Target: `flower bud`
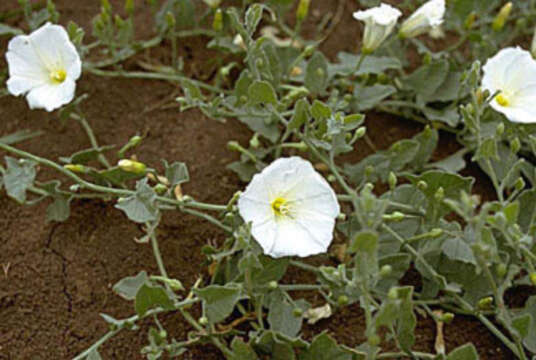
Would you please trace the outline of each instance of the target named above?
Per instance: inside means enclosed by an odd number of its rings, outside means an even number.
[[[355,132],[355,135],[354,135],[356,139],[359,139],[363,137],[366,133],[366,127],[362,126],[363,127],[359,127]]]
[[[348,296],[344,295],[342,295],[338,297],[337,301],[338,305],[343,306],[347,305],[349,303],[349,299]]]
[[[512,2],[508,2],[502,7],[497,15],[494,19],[492,25],[492,29],[497,32],[502,30],[511,12],[513,6]]]
[[[536,272],[534,272],[530,274],[529,277],[532,284],[532,285],[536,286]]]
[[[201,326],[205,326],[208,325],[209,322],[207,317],[204,316],[200,318],[199,319],[198,321]]]
[[[500,122],[498,126],[497,125],[496,132],[497,136],[502,136],[502,135],[504,132],[505,128],[504,123]]]
[[[497,264],[496,269],[497,275],[501,278],[502,278],[506,275],[507,271],[507,268],[506,264],[502,263],[498,263],[500,264]]]
[[[260,146],[259,136],[256,132],[250,140],[249,143],[251,148],[256,149]]]
[[[439,237],[443,234],[443,230],[440,228],[433,228],[429,233],[429,237],[431,238],[435,238]]]
[[[523,178],[521,177],[519,177],[516,181],[514,185],[514,188],[518,191],[520,191],[524,189],[526,184]]]
[[[223,14],[221,9],[217,9],[215,13],[212,25],[213,30],[217,32],[218,32],[222,31],[223,27]]]
[[[368,165],[367,167],[366,165],[365,171],[365,175],[367,178],[371,176],[374,172],[375,170],[374,166],[370,165]]]
[[[421,35],[442,24],[445,11],[445,0],[430,0],[415,11],[402,25],[399,34],[400,38],[412,38]]]
[[[160,339],[164,339],[167,338],[168,333],[167,332],[167,331],[163,329],[159,331],[158,336]]]
[[[296,317],[301,317],[303,314],[303,310],[300,308],[294,308],[293,311],[293,316]]]
[[[153,189],[156,193],[160,195],[164,194],[167,190],[168,188],[163,184],[158,184],[154,186]]]
[[[513,153],[518,153],[521,148],[521,143],[519,139],[519,138],[515,137],[510,143],[510,148]]]
[[[363,11],[358,11],[353,14],[353,17],[357,20],[363,21],[365,26],[362,43],[362,54],[369,54],[375,51],[385,40],[392,32],[401,14],[399,10],[389,5],[382,4],[379,6]]]
[[[117,166],[124,171],[129,172],[136,174],[145,174],[146,170],[146,165],[140,162],[132,160],[124,159],[123,159],[119,161]]]
[[[439,319],[440,321],[448,324],[449,323],[451,323],[455,316],[453,313],[447,312],[443,314],[439,317]]]
[[[221,3],[221,0],[203,0],[210,8],[214,9],[219,7]]]
[[[425,181],[421,180],[417,183],[417,188],[422,191],[425,191],[427,189],[428,185]]]
[[[392,266],[390,265],[383,265],[380,269],[380,273],[379,273],[382,278],[389,276],[392,272]]]
[[[444,196],[444,191],[443,187],[439,187],[434,195],[434,197],[437,202],[441,202],[443,200]]]
[[[379,345],[381,343],[381,339],[379,335],[375,334],[373,334],[368,337],[367,341],[369,345],[374,347]]]
[[[85,166],[77,164],[67,164],[63,166],[65,167],[64,168],[72,172],[79,173],[86,173],[87,170]]]
[[[316,46],[312,45],[309,45],[304,49],[303,54],[306,58],[307,57],[311,56],[315,51],[316,50]]]
[[[388,178],[388,182],[390,190],[393,191],[395,188],[397,184],[397,179],[396,175],[392,172],[390,172]]]
[[[278,285],[277,281],[270,281],[268,285],[268,288],[272,290],[274,290],[278,288]]]
[[[338,216],[337,214],[337,220],[341,221],[345,221],[347,218],[346,214],[341,212],[341,214],[340,212]]]
[[[167,26],[169,30],[175,29],[176,21],[175,17],[171,11],[168,11],[165,17]]]
[[[297,10],[296,14],[296,18],[298,22],[303,22],[303,21],[307,16],[309,11],[310,1],[312,0],[300,0]]]
[[[477,18],[477,14],[475,12],[471,12],[467,17],[464,23],[464,27],[468,30],[472,28]]]
[[[103,12],[106,12],[110,13],[111,11],[111,6],[109,0],[101,0],[101,4]]]
[[[489,296],[490,297],[486,297],[479,300],[478,304],[478,308],[483,310],[491,308],[493,304],[493,297]]]
[[[395,288],[391,288],[388,293],[388,297],[390,300],[394,300],[398,299],[398,290]]]
[[[386,214],[382,216],[383,219],[387,221],[392,221],[397,222],[402,221],[405,217],[406,216],[402,213],[398,211],[396,211],[391,214]]]

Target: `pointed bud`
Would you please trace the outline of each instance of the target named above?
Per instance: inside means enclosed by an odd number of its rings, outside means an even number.
[[[434,197],[437,202],[441,202],[443,200],[444,196],[444,191],[443,187],[439,187],[434,195]]]
[[[500,122],[496,129],[496,133],[499,137],[500,136],[504,133],[505,128],[504,123]]]
[[[499,263],[496,268],[497,275],[501,278],[502,278],[506,275],[507,271],[507,267],[506,264],[502,263]]]
[[[477,18],[477,14],[475,12],[471,12],[467,17],[464,23],[464,27],[468,30],[472,28]]]
[[[510,143],[510,148],[513,153],[518,153],[521,148],[521,143],[519,139],[519,138],[515,137]]]
[[[146,170],[146,165],[140,162],[132,160],[124,159],[123,159],[119,161],[117,166],[124,171],[133,173],[138,174],[145,174]]]
[[[502,30],[511,12],[513,6],[512,2],[508,2],[502,7],[497,15],[494,19],[492,25],[492,29],[497,32]]]
[[[341,306],[344,306],[348,304],[349,303],[349,299],[348,296],[344,295],[342,295],[337,299],[337,303]]]
[[[440,321],[448,324],[449,323],[451,323],[455,316],[453,313],[447,312],[443,314],[439,317],[439,319]]]
[[[478,308],[483,310],[492,308],[493,302],[493,297],[489,296],[489,297],[482,298],[478,303]]]
[[[77,173],[86,173],[87,171],[86,167],[82,165],[76,164],[68,164],[64,165],[64,168],[70,171]]]
[[[277,281],[270,281],[268,285],[269,289],[274,290],[278,288],[278,284]]]
[[[218,32],[222,31],[223,27],[223,13],[221,9],[217,9],[214,15],[214,19],[212,25],[213,30],[217,32]]]
[[[205,326],[208,325],[209,322],[207,317],[204,316],[200,318],[199,319],[198,321],[201,326]]]
[[[165,17],[167,26],[169,30],[175,29],[176,21],[174,14],[170,11],[168,11]]]
[[[312,0],[300,0],[296,13],[296,17],[297,21],[301,23],[307,16],[309,11],[310,1]]]
[[[359,139],[363,137],[366,133],[366,127],[362,126],[363,127],[360,127],[356,130],[355,135],[354,135],[356,139]]]
[[[421,180],[417,183],[417,188],[422,191],[425,191],[427,189],[428,185],[425,181]]]
[[[385,265],[381,267],[380,272],[380,276],[383,278],[389,276],[392,272],[392,266],[390,265]]]
[[[529,277],[530,277],[530,280],[533,285],[536,286],[536,272],[532,272],[534,273],[531,273]]]
[[[515,189],[518,191],[520,191],[524,189],[526,184],[523,178],[521,177],[519,177],[516,181],[514,185]]]

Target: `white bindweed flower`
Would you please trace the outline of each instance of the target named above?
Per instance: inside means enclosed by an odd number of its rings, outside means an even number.
[[[401,16],[401,12],[397,9],[389,5],[383,3],[379,6],[363,11],[358,11],[352,14],[356,20],[364,21],[365,25],[362,50],[363,53],[370,53],[377,49],[390,34],[395,26],[399,17]]]
[[[260,173],[255,175],[238,202],[238,207],[240,214],[245,221],[252,224],[251,233],[263,249],[264,253],[273,257],[294,256],[304,257],[325,252],[332,241],[335,219],[340,211],[335,193],[327,182],[319,173],[315,171],[311,163],[298,157],[277,159]]]
[[[407,38],[415,37],[425,33],[442,24],[445,12],[445,0],[430,0],[415,11],[402,25],[400,31],[400,36]]]
[[[6,56],[9,68],[9,78],[7,82],[8,91],[15,96],[26,94],[27,101],[31,109],[42,108],[51,111],[68,103],[73,99],[75,92],[75,81],[81,76],[81,61],[75,47],[70,41],[68,34],[63,27],[48,23],[28,35],[19,35],[10,40]]]
[[[490,104],[493,109],[502,113],[512,122],[525,123],[532,123],[536,122],[536,112],[534,105],[536,102],[536,62],[532,57],[530,53],[518,47],[515,48],[511,47],[500,50],[496,55],[489,59],[483,67],[482,89],[487,90],[492,94],[497,94]]]

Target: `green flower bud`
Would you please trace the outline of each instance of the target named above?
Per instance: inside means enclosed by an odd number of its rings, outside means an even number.
[[[417,183],[417,188],[422,191],[425,191],[427,189],[428,185],[425,181],[421,180]]]
[[[515,137],[510,143],[510,148],[513,153],[518,153],[521,148],[521,143],[519,139],[519,138]]]
[[[209,322],[207,317],[204,316],[200,318],[199,319],[198,321],[201,326],[205,326],[208,325]]]
[[[396,175],[392,172],[390,172],[388,177],[388,181],[389,187],[391,191],[394,190],[397,184],[397,179]]]
[[[497,15],[494,19],[492,25],[492,29],[497,32],[502,30],[512,10],[513,5],[512,2],[508,2],[502,7]]]
[[[380,269],[380,276],[383,278],[389,276],[392,272],[392,266],[390,265],[383,265]]]
[[[270,281],[268,285],[269,289],[273,290],[277,289],[278,285],[278,282],[276,281]]]
[[[365,175],[366,177],[370,177],[374,172],[375,171],[374,166],[370,165],[368,165],[367,167],[366,165],[365,171]]]
[[[398,211],[396,211],[391,214],[385,214],[381,217],[385,220],[388,221],[396,221],[394,222],[402,221],[405,217],[406,216],[402,213]]]
[[[340,212],[338,216],[337,214],[337,220],[341,221],[345,221],[347,217],[346,214],[341,212],[341,214]]]
[[[444,196],[444,191],[443,187],[439,187],[434,195],[435,200],[439,202],[441,202],[443,200]]]
[[[309,11],[310,0],[300,0],[297,10],[296,14],[296,18],[298,22],[302,22],[307,16]]]
[[[77,164],[67,164],[63,166],[65,167],[64,168],[72,172],[79,173],[86,173],[87,170],[85,166]]]
[[[345,94],[343,98],[343,100],[349,103],[352,99],[354,97],[350,94]]]
[[[370,335],[367,340],[369,345],[374,347],[379,345],[381,343],[381,339],[379,335],[375,334],[371,335]]]
[[[521,177],[519,177],[516,181],[514,185],[515,189],[518,191],[520,191],[524,189],[526,184],[523,178]]]
[[[477,14],[475,12],[471,12],[467,17],[464,23],[464,27],[468,30],[472,28],[477,18]]]
[[[398,299],[398,290],[395,288],[391,288],[388,293],[388,297],[390,300],[394,300]]]
[[[324,70],[322,68],[318,68],[316,71],[316,75],[319,77],[323,77],[325,74]]]
[[[340,306],[344,306],[348,304],[349,303],[349,299],[348,296],[344,295],[340,295],[337,300],[338,305]]]
[[[223,27],[223,14],[221,9],[217,9],[215,13],[212,25],[213,30],[218,32],[222,31]]]
[[[251,138],[249,143],[251,148],[255,149],[259,148],[260,144],[259,138],[259,134],[257,133],[255,133],[252,138]]]
[[[167,190],[168,188],[163,184],[158,184],[154,186],[153,189],[156,193],[160,195],[164,194]]]
[[[443,230],[440,228],[433,228],[429,233],[429,237],[434,238],[436,238],[442,235],[443,234]]]
[[[486,297],[479,300],[478,304],[478,308],[483,310],[491,308],[493,304],[493,297],[489,296],[490,297]]]
[[[293,311],[293,316],[296,317],[301,317],[303,314],[303,310],[300,308],[294,308]]]
[[[203,0],[210,8],[214,9],[219,7],[221,3],[221,0]]]
[[[109,0],[101,0],[101,5],[104,12],[108,12],[108,14],[111,10],[111,6]]]
[[[501,136],[504,133],[505,127],[504,123],[500,122],[498,126],[497,125],[496,132],[497,136]]]
[[[264,66],[264,61],[260,58],[259,57],[256,61],[256,67],[259,68],[263,68]]]
[[[502,263],[498,263],[500,264],[497,264],[496,269],[497,275],[502,278],[506,275],[507,271],[507,267],[506,264]]]
[[[362,126],[363,127],[359,127],[355,132],[355,135],[353,135],[357,138],[355,139],[359,139],[363,137],[366,133],[366,127]]]
[[[240,151],[242,148],[238,142],[236,141],[229,141],[227,144],[227,148],[232,151]]]
[[[158,336],[160,339],[164,339],[168,337],[166,336],[168,335],[166,330],[163,329],[159,331]]]
[[[145,174],[146,170],[146,165],[140,162],[132,160],[124,159],[123,159],[118,162],[118,167],[124,171],[133,173],[138,174]]]
[[[442,314],[439,319],[440,321],[449,324],[447,323],[451,323],[455,316],[453,313],[447,312],[443,314]]]
[[[529,277],[532,284],[532,285],[536,286],[536,272],[534,272],[530,274]]]
[[[334,175],[331,174],[327,176],[327,178],[328,182],[332,182],[332,183],[338,180],[336,178]]]
[[[168,11],[165,17],[167,26],[170,30],[174,29],[176,24],[176,20],[174,14],[170,11]]]
[[[308,45],[304,50],[303,54],[306,58],[307,57],[311,56],[314,52],[316,48],[314,45]]]

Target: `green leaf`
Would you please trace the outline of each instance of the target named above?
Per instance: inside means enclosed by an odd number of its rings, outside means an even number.
[[[245,22],[248,33],[252,36],[256,29],[262,17],[263,5],[259,4],[252,4],[248,9],[246,12],[245,17]]]
[[[298,360],[351,360],[353,356],[349,352],[343,349],[328,335],[324,332],[314,338],[309,348],[305,353],[301,353]]]
[[[479,359],[478,354],[473,344],[465,344],[455,349],[447,355],[447,360],[477,360]]]
[[[521,339],[525,339],[529,334],[530,331],[533,318],[532,314],[528,313],[526,313],[522,315],[517,317],[512,320],[512,325],[514,329],[518,332],[521,337]]]
[[[158,208],[156,204],[156,194],[152,188],[147,184],[147,180],[146,178],[137,182],[136,191],[132,196],[120,199],[115,207],[125,212],[128,218],[134,222],[143,223],[156,220],[158,216]]]
[[[452,260],[455,260],[476,265],[476,260],[473,254],[471,247],[459,237],[448,238],[442,245],[441,248],[443,252],[446,256]]]
[[[403,351],[410,352],[415,342],[415,331],[417,320],[413,310],[413,287],[407,286],[398,289],[398,295],[402,302],[400,305],[400,312],[399,319],[397,323],[397,328],[398,338]]]
[[[251,271],[251,279],[254,284],[263,285],[267,284],[271,281],[279,281],[285,274],[289,264],[289,258],[275,259],[267,256],[261,255],[258,260],[262,268],[253,268]]]
[[[280,135],[280,131],[276,121],[270,116],[241,116],[238,118],[241,122],[245,124],[254,132],[258,133],[273,143],[277,141]]]
[[[5,158],[7,166],[7,170],[5,171],[3,179],[7,194],[21,204],[26,201],[26,190],[31,186],[32,186],[36,176],[35,162],[28,160],[19,160],[6,156]]]
[[[380,74],[390,69],[402,69],[402,64],[398,59],[393,57],[367,56],[362,63],[358,71],[356,71],[357,65],[359,61],[359,55],[350,54],[350,53],[341,52],[336,56],[340,62],[339,64],[331,64],[329,67],[330,76],[339,75],[348,76],[352,74],[356,75],[369,74]]]
[[[318,100],[315,100],[312,105],[311,110],[311,114],[315,120],[320,121],[324,121],[331,117],[332,113],[330,107],[324,103]]]
[[[181,162],[175,162],[170,165],[168,165],[167,161],[164,161],[165,171],[165,176],[168,180],[171,186],[178,185],[189,181],[189,174],[188,169],[186,164]]]
[[[254,105],[262,103],[266,104],[270,104],[276,107],[277,103],[277,96],[274,89],[270,83],[265,81],[255,81],[249,86],[248,90],[250,101]]]
[[[466,167],[466,163],[463,156],[467,153],[466,149],[463,149],[439,161],[429,164],[425,167],[432,168],[436,168],[448,172],[452,173],[456,173],[460,171]]]
[[[424,96],[435,93],[445,80],[449,70],[448,60],[441,60],[434,62],[422,66],[410,75],[406,77],[404,83],[407,88],[414,91],[418,94]]]
[[[250,346],[250,345],[246,343],[239,337],[235,337],[231,344],[231,349],[233,353],[229,360],[258,360],[258,357],[254,350]]]
[[[523,192],[519,195],[518,199],[520,208],[523,209],[518,216],[518,223],[524,233],[534,234],[536,223],[536,189],[531,189]]]
[[[82,165],[86,164],[90,161],[97,160],[99,155],[108,150],[113,149],[116,145],[109,145],[107,146],[102,146],[96,149],[92,148],[76,152],[69,157],[60,157],[60,161],[65,163],[76,164],[82,164]]]
[[[3,23],[0,23],[0,36],[5,35],[18,35],[23,34],[22,30],[15,28]]]
[[[68,219],[70,215],[70,205],[71,197],[64,195],[55,196],[54,201],[47,207],[46,214],[46,218],[47,222],[53,221],[58,222],[62,222]]]
[[[100,180],[103,180],[115,185],[121,186],[124,182],[129,180],[138,179],[146,175],[142,173],[127,172],[116,166],[102,171],[89,173],[94,176]]]
[[[10,145],[26,140],[39,136],[43,134],[43,131],[39,130],[40,131],[22,130],[2,137],[0,137],[0,142],[5,144]]]
[[[141,287],[148,279],[147,273],[144,271],[142,271],[135,276],[130,277],[126,277],[122,279],[113,286],[113,291],[118,295],[127,300],[134,300],[138,291]]]
[[[254,174],[255,174],[259,171],[258,170],[254,164],[250,162],[245,163],[240,161],[230,163],[227,167],[227,168],[233,171],[237,174],[241,181],[245,182],[249,182],[252,178]]]
[[[270,302],[269,311],[267,319],[268,322],[272,331],[280,333],[291,338],[296,337],[300,330],[302,325],[303,316],[297,316],[293,313],[296,306],[290,303],[281,295]]]
[[[136,295],[135,300],[135,309],[139,317],[143,317],[148,310],[157,306],[161,307],[168,310],[174,310],[174,303],[164,288],[160,286],[155,286],[144,283],[139,289]]]
[[[368,254],[372,254],[377,250],[378,244],[378,235],[375,231],[363,230],[356,235],[349,248],[348,251],[352,253],[363,252]]]
[[[377,84],[370,86],[364,86],[358,83],[354,90],[354,98],[351,103],[352,109],[354,111],[361,111],[368,110],[373,108],[383,100],[396,92],[396,88],[390,85]]]
[[[288,130],[294,130],[299,128],[309,120],[310,112],[310,106],[307,100],[301,97],[296,103],[294,109],[294,113],[288,125]]]
[[[202,289],[195,289],[193,292],[203,300],[204,313],[205,313],[210,323],[213,324],[220,322],[230,315],[239,299],[241,294],[241,287],[239,284],[229,283],[224,286],[216,285],[211,285]]]
[[[323,93],[326,88],[328,84],[328,64],[326,59],[324,55],[320,52],[315,52],[315,53],[307,65],[306,69],[305,80],[305,84],[308,89],[314,94],[319,94]]]
[[[531,315],[532,319],[530,327],[528,334],[524,339],[524,344],[527,349],[535,354],[536,352],[536,296],[531,296],[527,301],[523,310],[522,310],[520,315],[524,315],[527,314]]]
[[[240,75],[238,79],[235,84],[234,93],[237,99],[235,106],[243,105],[249,98],[249,88],[253,82],[250,72],[246,68]],[[246,101],[243,100],[246,99]]]
[[[509,204],[504,207],[503,212],[505,216],[508,223],[508,224],[513,225],[516,223],[520,212],[520,208],[518,200]]]
[[[94,349],[87,355],[86,360],[102,360],[102,359],[97,349]]]
[[[434,109],[430,107],[423,107],[423,112],[427,119],[434,121],[438,121],[446,124],[451,127],[457,127],[461,120],[461,117],[456,106],[451,106],[441,109]]]
[[[438,131],[427,126],[424,131],[417,135],[413,139],[419,142],[419,149],[413,160],[411,164],[413,168],[419,169],[425,165],[429,160],[433,154],[437,146],[439,137]]]

